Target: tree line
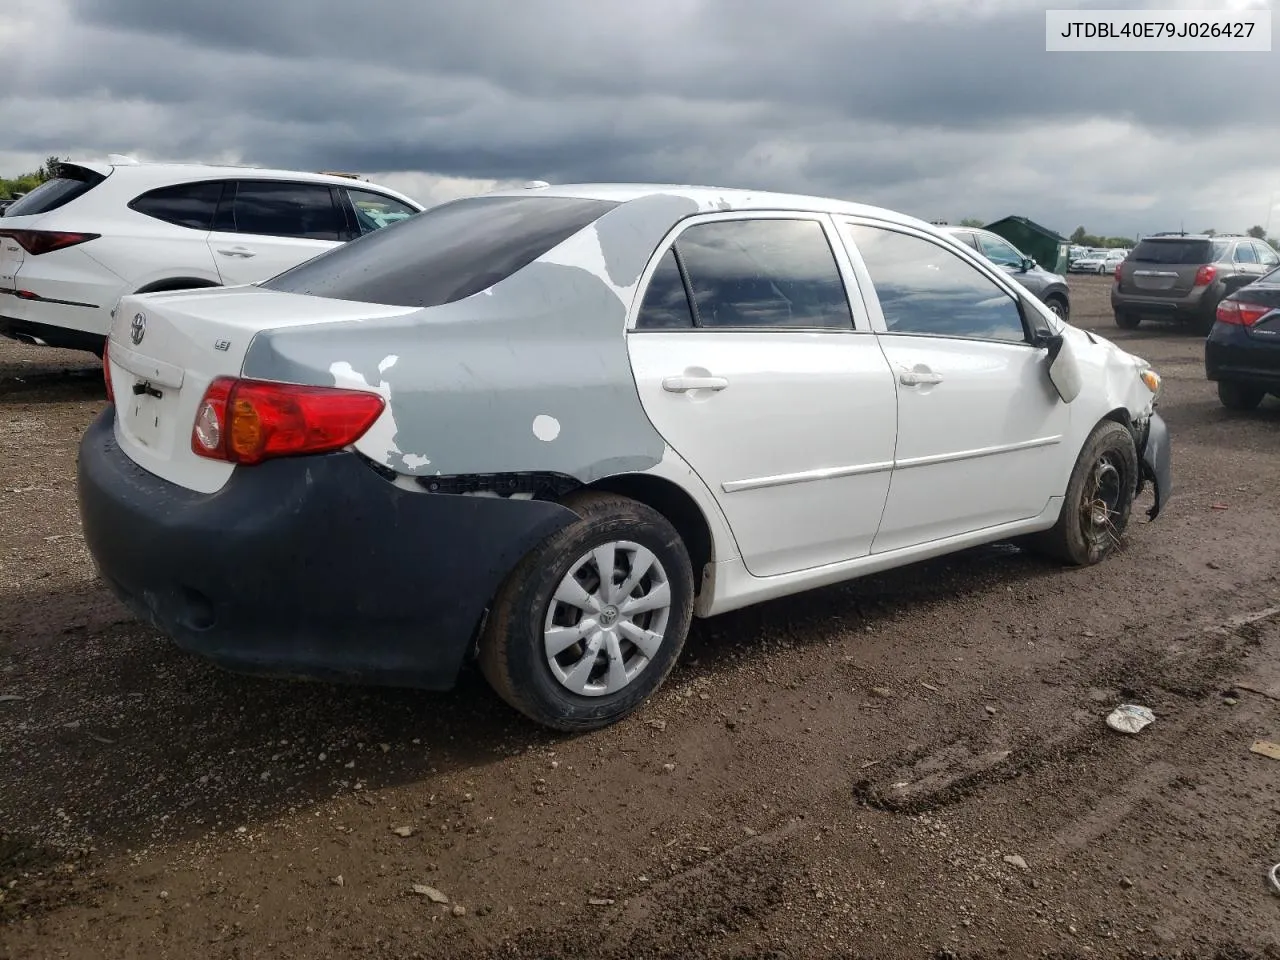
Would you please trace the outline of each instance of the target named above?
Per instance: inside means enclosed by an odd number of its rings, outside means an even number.
[[[1127,238],[1108,238],[1089,234],[1083,226],[1078,226],[1069,239],[1075,244],[1088,247],[1101,248],[1130,247],[1133,242]],[[1274,248],[1280,250],[1280,239],[1267,237],[1265,228],[1259,224],[1251,227],[1246,231],[1247,235],[1256,239],[1264,240]],[[1214,236],[1219,232],[1211,227],[1200,232],[1209,236]]]
[[[0,200],[9,200],[31,191],[41,184],[55,176],[59,165],[64,159],[51,155],[40,168],[33,172],[23,174],[13,178],[0,177]]]

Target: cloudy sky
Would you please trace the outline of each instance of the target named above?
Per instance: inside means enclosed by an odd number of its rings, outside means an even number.
[[[1117,236],[1179,227],[1236,231],[1267,222],[1280,234],[1280,112],[1274,93],[1280,53],[1045,53],[1045,7],[1266,8],[1273,0],[1114,0],[1102,3],[1044,0],[305,0],[0,0],[0,173],[17,174],[51,154],[84,159],[118,151],[147,159],[225,160],[275,166],[359,171],[429,201],[483,191],[508,180],[638,180],[756,187],[823,194],[885,205],[932,220],[1026,214],[1067,234],[1078,225]]]

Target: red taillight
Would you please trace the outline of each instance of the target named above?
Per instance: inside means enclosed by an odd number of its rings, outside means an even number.
[[[1121,279],[1121,272],[1122,262],[1118,262],[1115,268],[1114,273],[1114,280],[1118,283]]]
[[[99,238],[100,234],[71,232],[27,230],[0,230],[0,237],[6,237],[15,240],[29,254],[36,256],[82,243]]]
[[[1200,266],[1194,278],[1194,286],[1206,286],[1212,283],[1216,276],[1216,267],[1211,264]]]
[[[1274,309],[1268,306],[1229,300],[1225,300],[1219,304],[1216,313],[1216,318],[1219,322],[1232,325],[1251,326],[1255,324]]]
[[[364,391],[273,383],[222,377],[211,382],[198,409],[191,440],[192,451],[202,456],[244,465],[254,464],[273,457],[331,452],[358,440],[380,415],[386,402],[380,395]]]
[[[109,339],[104,341],[102,359],[103,373],[105,385],[105,389],[108,403],[114,403],[114,395],[109,362]]]

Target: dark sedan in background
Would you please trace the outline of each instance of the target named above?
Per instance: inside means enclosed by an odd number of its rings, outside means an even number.
[[[1280,396],[1280,269],[1274,269],[1263,277],[1227,296],[1218,305],[1215,322],[1205,342],[1205,365],[1207,379],[1216,382],[1221,403],[1230,410],[1252,410],[1260,404],[1266,394]]]
[[[1007,240],[991,231],[980,228],[941,225],[940,229],[982,254],[986,259],[1003,270],[1064,320],[1069,319],[1070,309],[1069,291],[1065,278],[1042,267],[1032,258],[1027,256]]]

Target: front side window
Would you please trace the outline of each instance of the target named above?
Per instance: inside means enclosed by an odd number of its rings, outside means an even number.
[[[414,208],[395,199],[368,191],[344,188],[354,211],[358,228],[358,234],[363,235],[408,218],[417,212]]]
[[[134,199],[129,206],[137,212],[171,224],[203,231],[211,230],[224,185],[221,181],[174,185],[149,191]]]
[[[1272,267],[1280,264],[1280,257],[1275,250],[1263,242],[1257,242],[1254,245],[1258,253],[1259,261],[1265,266]]]
[[[674,247],[688,278],[697,326],[707,328],[802,328],[853,329],[853,318],[842,278],[821,222],[813,220],[764,218],[715,221],[693,225],[680,234]]]
[[[1253,264],[1259,262],[1257,253],[1252,244],[1246,242],[1241,243],[1237,246],[1234,258],[1237,263],[1244,263]]]
[[[880,227],[846,224],[844,229],[864,261],[879,300],[889,333],[1019,342],[1027,341],[1020,310],[1016,300],[988,277],[953,252],[930,240]]]
[[[329,186],[325,184],[294,183],[281,181],[239,181],[231,207],[231,216],[234,233],[324,241],[338,241],[345,238],[345,220]]]
[[[992,262],[1002,266],[1020,267],[1023,259],[1022,255],[1010,244],[998,238],[980,234],[979,239],[982,252]]]
[[[615,202],[581,198],[534,196],[485,196],[465,198],[441,204],[320,255],[262,284],[265,288],[326,298],[411,307],[428,307],[453,302],[480,292],[509,277],[617,206]]]

